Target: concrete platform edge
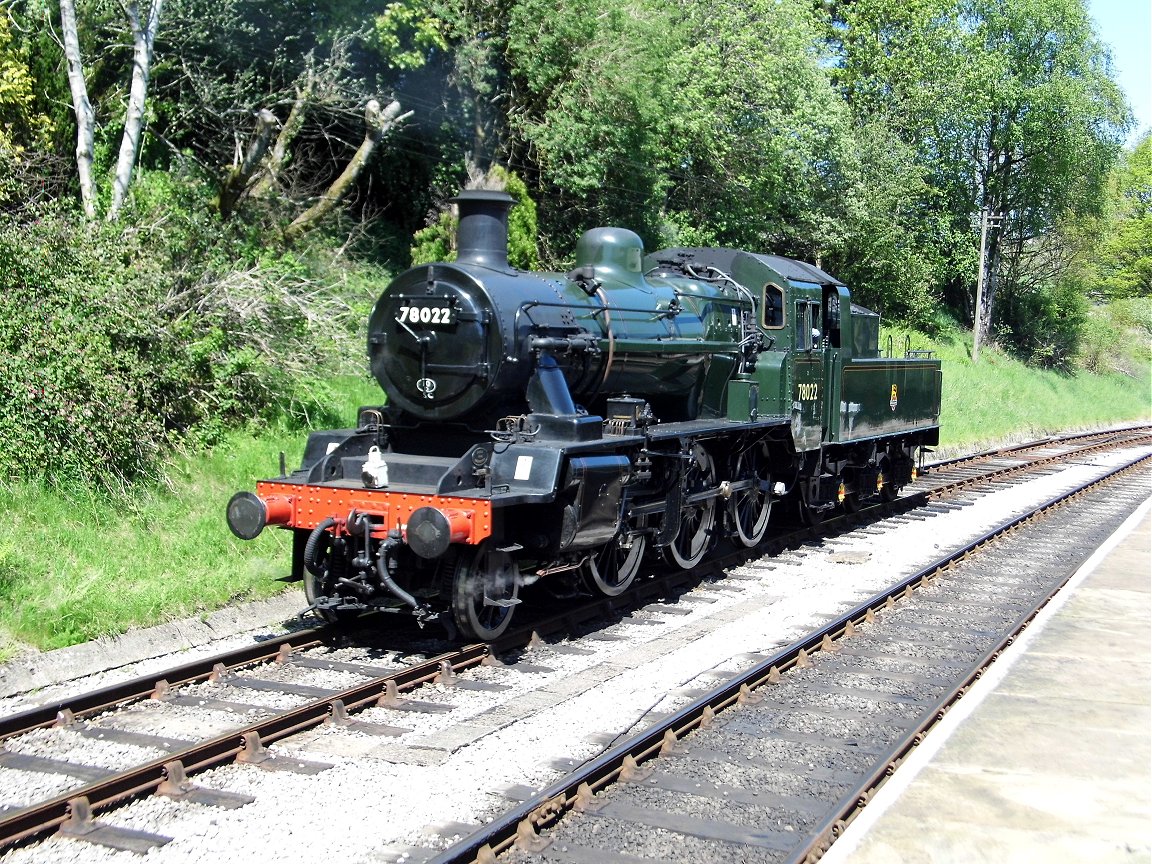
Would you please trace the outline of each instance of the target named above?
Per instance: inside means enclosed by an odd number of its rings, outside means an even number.
[[[1152,513],[1152,498],[1147,498],[1123,523],[1078,569],[1060,591],[1037,616],[1031,624],[989,670],[947,714],[886,784],[877,793],[869,804],[821,859],[822,864],[846,864],[875,824],[900,798],[916,778],[967,719],[996,689],[1014,665],[1025,655],[1030,644],[1069,600],[1077,587],[1100,566],[1104,559]]]

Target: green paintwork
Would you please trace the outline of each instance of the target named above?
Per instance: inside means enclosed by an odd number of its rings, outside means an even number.
[[[853,314],[849,288],[834,281],[812,281],[827,276],[811,268],[807,272],[785,259],[741,253],[729,254],[730,274],[755,296],[762,333],[774,341],[773,349],[759,354],[754,371],[728,380],[720,374],[708,374],[703,405],[723,404],[726,418],[744,420],[773,415],[790,418],[793,444],[798,452],[912,433],[930,444],[938,437],[941,376],[940,361],[921,357],[880,358],[877,315],[863,310]],[[784,312],[767,326],[765,309],[782,307]],[[726,382],[726,397],[712,391]],[[703,321],[709,321],[708,309],[698,310]],[[778,287],[775,300],[769,294]],[[712,338],[725,338],[720,332]]]
[[[829,422],[830,440],[846,442],[896,434],[938,424],[940,407],[940,361],[912,359],[873,359],[847,362],[843,367],[841,398],[837,401],[838,412]]]

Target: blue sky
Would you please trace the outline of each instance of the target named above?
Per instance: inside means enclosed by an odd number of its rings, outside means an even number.
[[[1135,142],[1141,131],[1152,127],[1152,2],[1148,0],[1089,0],[1088,6],[1099,36],[1111,48],[1115,77],[1126,93],[1136,119],[1137,127],[1129,139],[1130,144]]]

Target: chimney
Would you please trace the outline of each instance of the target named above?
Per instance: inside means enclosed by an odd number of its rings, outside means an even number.
[[[459,219],[457,233],[457,262],[481,266],[497,270],[509,270],[508,255],[508,213],[515,200],[505,192],[485,190],[465,190],[450,200],[458,206]]]

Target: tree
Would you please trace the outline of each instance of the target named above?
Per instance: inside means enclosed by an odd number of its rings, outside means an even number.
[[[35,81],[28,67],[26,47],[19,44],[14,37],[12,23],[7,16],[0,15],[0,206],[7,208],[35,197],[38,178],[34,176],[39,154],[50,147],[51,119],[38,110]]]
[[[256,129],[250,141],[243,161],[225,172],[218,199],[218,209],[222,219],[226,221],[230,218],[240,200],[249,190],[257,173],[260,169],[271,142],[272,134],[280,125],[274,113],[268,109],[261,109],[256,116]],[[286,157],[286,148],[280,147],[275,162],[278,169]],[[265,179],[271,175],[271,170],[264,172]],[[290,113],[289,123],[293,123],[294,119]]]
[[[117,218],[124,203],[139,152],[154,44],[159,23],[163,0],[150,0],[145,18],[141,19],[139,5],[135,0],[131,0],[124,6],[133,38],[133,57],[131,83],[120,150],[113,181],[113,194],[107,217],[111,222]],[[61,0],[62,5],[73,0]]]
[[[971,260],[970,248],[952,255],[951,278],[944,285],[955,308],[968,314],[982,332],[990,332],[1000,290],[1013,291],[1024,271],[1020,264],[1039,239],[1053,232],[1066,215],[1087,215],[1101,208],[1103,183],[1117,154],[1128,117],[1122,94],[1111,77],[1106,52],[1095,37],[1081,0],[861,0],[836,6],[838,27],[833,30],[841,57],[837,77],[858,119],[880,118],[916,152],[917,161],[928,178],[930,195],[911,204],[922,214],[933,214],[951,237],[966,231],[974,246],[981,212],[1004,217],[989,229],[984,298],[980,308],[974,308],[973,279],[964,277],[964,262]]]
[[[670,126],[680,107],[665,66],[681,44],[675,17],[643,0],[623,4],[596,0],[577,0],[554,12],[548,0],[522,0],[512,9],[508,23],[509,43],[508,56],[512,86],[508,109],[512,163],[528,162],[542,201],[555,202],[545,212],[547,231],[568,246],[584,228],[597,224],[623,224],[651,238],[658,235],[668,178],[661,168],[672,155],[664,156],[663,147],[671,143]]]
[[[502,155],[506,122],[499,105],[505,98],[507,67],[505,60],[507,19],[517,0],[400,0],[388,4],[374,22],[375,43],[386,64],[392,69],[408,71],[419,70],[431,64],[441,67],[466,119],[469,133],[467,160],[470,168],[483,173]]]
[[[841,237],[829,250],[825,262],[826,268],[853,287],[853,300],[888,317],[928,330],[937,328],[942,280],[950,265],[945,251],[964,244],[967,236],[950,237],[948,217],[923,205],[932,199],[932,189],[913,145],[899,139],[882,116],[857,123],[850,131],[852,150],[842,161],[843,170],[838,199]]]
[[[60,0],[61,24],[68,76],[77,126],[76,162],[82,205],[85,213],[89,219],[96,218],[96,190],[93,175],[95,114],[89,98],[83,68],[74,0]]]
[[[300,137],[309,121],[328,123],[328,129],[336,130],[341,124],[347,103],[357,99],[353,85],[348,79],[348,53],[352,40],[349,36],[334,36],[328,56],[318,59],[314,50],[310,51],[294,84],[286,118],[282,123],[270,106],[257,110],[255,130],[248,140],[244,158],[240,162],[239,129],[232,132],[237,142],[233,164],[223,171],[218,199],[218,208],[221,216],[226,222],[244,197],[269,198],[286,193],[294,184],[287,170]],[[287,94],[274,92],[252,96],[278,108],[287,98]],[[311,183],[303,183],[304,188],[310,188]]]
[[[1092,33],[1086,10],[1078,0],[1016,0],[1004,3],[978,0],[969,3],[968,12],[978,23],[969,41],[971,56],[982,50],[992,61],[983,65],[979,80],[987,96],[975,103],[979,111],[970,114],[981,210],[1005,215],[1002,225],[990,227],[983,304],[976,311],[976,332],[991,333],[1000,273],[999,256],[1007,253],[1016,269],[1028,248],[1043,235],[1054,232],[1065,213],[1082,214],[1100,212],[1108,170],[1114,164],[1129,117],[1121,91],[1107,74],[1106,55]],[[1020,278],[1006,280],[1008,291],[1017,288]]]
[[[303,0],[271,0],[257,5],[246,0],[155,0],[111,3],[106,0],[60,0],[72,91],[73,115],[78,119],[80,194],[92,216],[106,200],[109,219],[121,213],[136,167],[169,171],[197,184],[204,175],[219,179],[218,201],[226,218],[250,195],[296,199],[314,197],[341,172],[346,154],[332,145],[353,138],[348,153],[355,152],[362,128],[362,107],[371,93],[388,91],[374,80],[382,65],[363,49],[365,27],[371,20],[355,0],[322,3]],[[111,176],[106,198],[98,195],[105,169]],[[58,57],[56,44],[47,42],[48,54]],[[40,60],[41,65],[53,69],[60,61]],[[125,45],[125,19],[133,40]],[[124,123],[109,121],[123,112]],[[116,163],[105,165],[105,153]]]
[[[553,234],[573,236],[589,224],[624,224],[640,232],[649,243],[729,243],[812,256],[827,249],[837,235],[835,193],[845,149],[847,117],[819,62],[817,24],[808,4],[799,0],[688,2],[672,5],[651,0],[574,0],[555,13],[547,0],[522,0],[512,8],[508,23],[508,60],[512,85],[508,109],[513,163],[530,163],[539,188],[538,200],[560,202],[543,213]]]
[[[844,230],[842,203],[846,165],[850,157],[849,117],[820,59],[818,22],[809,3],[792,0],[713,0],[684,5],[684,20],[677,26],[679,45],[668,61],[668,79],[662,92],[671,95],[674,111],[659,150],[665,155],[657,163],[670,180],[665,212],[686,240],[744,246],[818,260],[841,243]]]
[[[159,23],[163,0],[150,0],[146,15],[142,20],[137,0],[131,0],[123,7],[133,38],[133,54],[130,90],[126,110],[119,156],[113,182],[113,194],[107,214],[109,221],[116,220],[125,201],[140,149],[154,42]],[[77,127],[76,161],[83,209],[89,219],[96,216],[96,183],[93,175],[95,115],[89,96],[84,74],[75,4],[74,0],[60,0],[61,24],[68,75]]]
[[[1110,207],[1103,241],[1095,258],[1096,280],[1094,292],[1098,297],[1113,299],[1135,297],[1152,298],[1152,131],[1146,132],[1116,171],[1110,186]]]
[[[401,114],[400,103],[394,100],[383,111],[375,100],[370,100],[365,109],[365,136],[361,145],[340,174],[318,201],[294,219],[285,231],[285,238],[290,241],[297,239],[304,233],[314,227],[342,200],[356,180],[381,139],[399,122],[411,114]]]
[[[225,222],[247,207],[249,218],[289,223],[282,236],[292,242],[329,215],[358,188],[376,197],[374,173],[368,167],[381,139],[412,111],[400,116],[394,99],[374,97],[392,89],[382,62],[370,46],[366,28],[373,20],[357,2],[312,3],[277,0],[255,5],[243,0],[169,0],[175,33],[167,49],[176,62],[158,69],[158,124],[164,124],[166,142],[179,161],[194,160],[198,169],[217,180],[216,205]],[[370,210],[372,204],[364,194],[357,203]]]

